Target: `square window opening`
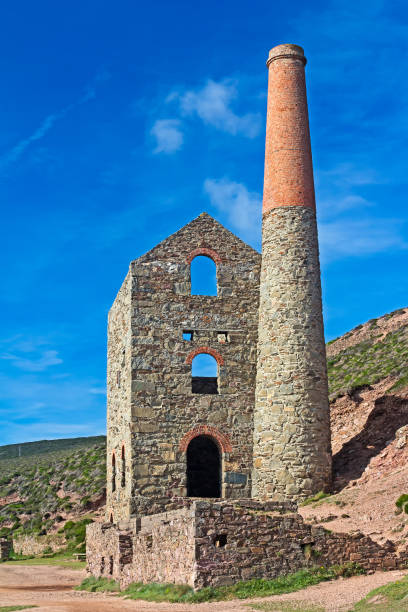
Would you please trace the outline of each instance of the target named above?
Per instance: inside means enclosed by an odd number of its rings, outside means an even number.
[[[226,546],[227,542],[227,535],[225,534],[218,534],[220,535],[216,535],[214,539],[214,546],[217,548],[221,548]]]
[[[193,339],[193,331],[183,331],[182,337],[183,335],[183,340],[188,341],[192,341]]]

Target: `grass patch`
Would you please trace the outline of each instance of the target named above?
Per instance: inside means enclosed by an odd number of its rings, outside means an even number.
[[[390,332],[381,340],[375,335],[357,344],[347,348],[328,358],[327,364],[328,368],[329,388],[331,401],[337,397],[374,384],[389,376],[395,377],[396,380],[389,393],[408,385],[408,377],[406,373],[408,366],[408,326],[406,325],[398,329]],[[373,321],[369,328],[376,327]]]
[[[270,602],[258,604],[253,604],[248,607],[256,610],[260,610],[266,612],[325,612],[325,608],[318,606],[306,601],[296,601],[292,602]]]
[[[257,579],[239,582],[233,585],[214,588],[207,587],[195,592],[191,587],[184,585],[150,583],[150,584],[135,583],[131,584],[120,594],[128,599],[160,602],[183,603],[196,603],[270,596],[297,591],[324,581],[335,579],[341,576],[346,577],[366,573],[357,563],[349,563],[339,566],[333,566],[329,568],[319,567],[300,570],[295,573],[269,580]],[[82,590],[87,590],[83,582],[81,586]]]
[[[408,576],[406,576],[398,581],[375,589],[369,592],[366,597],[354,606],[353,611],[358,612],[368,612],[372,611],[381,612],[402,612],[408,610]]]
[[[81,584],[75,589],[80,591],[99,592],[107,592],[105,591],[114,592],[120,592],[120,587],[118,583],[112,579],[103,578],[103,577],[96,578],[92,576],[83,580]]]
[[[331,494],[321,491],[319,492],[313,496],[305,500],[300,504],[298,505],[302,506],[305,506],[318,502],[331,496]]]
[[[58,566],[70,569],[79,569],[77,570],[85,569],[86,565],[86,562],[79,561],[73,560],[71,556],[61,555],[57,555],[52,557],[36,557],[19,560],[13,560],[5,561],[3,565],[30,566],[43,565],[54,566]]]
[[[25,610],[31,608],[35,608],[39,606],[33,605],[26,605],[24,606],[0,606],[0,612],[12,612],[20,610]]]

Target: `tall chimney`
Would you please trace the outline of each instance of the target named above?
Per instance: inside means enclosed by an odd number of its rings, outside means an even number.
[[[302,47],[291,44],[284,44],[271,49],[267,63],[269,72],[263,210],[262,264],[260,294],[258,354],[254,428],[254,446],[253,497],[262,500],[302,500],[322,490],[329,491],[331,484],[330,428],[326,360],[323,327],[319,260],[313,174],[304,69],[306,61]]]

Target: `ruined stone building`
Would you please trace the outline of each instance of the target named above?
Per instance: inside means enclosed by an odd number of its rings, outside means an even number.
[[[334,562],[371,555],[372,566],[379,566],[378,558],[395,554],[391,549],[379,554],[375,542],[331,535],[305,524],[296,512],[296,502],[323,490],[331,489],[330,426],[313,176],[305,82],[305,56],[297,45],[280,45],[270,51],[267,63],[269,72],[263,212],[262,257],[205,212],[132,263],[108,316],[107,523],[89,525],[87,535],[88,568],[95,575],[113,576],[125,584],[134,581],[183,582],[196,588],[255,577],[270,577],[305,566],[304,546],[317,546],[322,562]],[[216,266],[217,296],[191,295],[190,266],[196,256],[208,256]],[[192,363],[198,354],[208,354],[216,360],[217,376],[197,377],[192,375]]]

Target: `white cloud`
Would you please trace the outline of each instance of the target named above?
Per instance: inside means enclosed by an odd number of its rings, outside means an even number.
[[[31,144],[42,139],[52,128],[57,121],[65,117],[71,111],[77,107],[88,102],[96,97],[95,84],[109,79],[111,75],[105,70],[98,73],[86,86],[82,95],[77,100],[58,111],[50,114],[43,120],[39,127],[34,130],[32,134],[27,137],[22,139],[4,155],[0,159],[0,167],[4,167],[18,160],[20,157]]]
[[[151,134],[155,137],[157,143],[153,153],[164,153],[169,154],[175,152],[182,148],[184,137],[181,128],[181,121],[176,119],[162,119],[155,122],[151,130]]]
[[[244,184],[232,181],[225,178],[219,179],[211,179],[207,178],[204,183],[204,190],[208,195],[213,206],[226,215],[231,226],[235,229],[247,240],[256,240],[260,238],[261,213],[262,209],[262,197],[256,192],[250,192]]]
[[[189,116],[196,115],[205,123],[211,125],[220,130],[235,135],[239,134],[250,138],[254,138],[259,134],[261,126],[261,119],[259,113],[250,113],[240,116],[231,109],[231,102],[238,97],[235,83],[230,80],[225,80],[218,82],[209,79],[202,89],[194,90],[190,90],[180,96],[180,106],[182,114]],[[169,97],[174,100],[174,93]]]
[[[372,255],[390,250],[404,250],[408,248],[408,244],[404,239],[401,233],[401,223],[396,220],[380,218],[358,220],[352,219],[342,219],[319,223],[319,242],[322,261],[325,263],[345,257],[360,257]]]
[[[63,363],[62,359],[58,357],[58,352],[54,350],[45,350],[40,356],[31,358],[19,356],[14,354],[6,353],[1,356],[1,359],[10,360],[14,366],[22,370],[30,372],[40,372],[45,370],[51,366]]]

